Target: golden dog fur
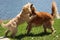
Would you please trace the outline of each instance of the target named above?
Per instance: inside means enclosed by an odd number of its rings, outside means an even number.
[[[55,1],[53,1],[52,4],[52,11],[51,15],[55,18],[58,18],[59,14],[58,16],[58,11],[57,6]]]
[[[33,4],[29,3],[25,5],[24,5],[22,10],[16,17],[12,19],[7,23],[6,24],[2,23],[1,25],[6,28],[9,29],[5,32],[5,36],[7,36],[9,32],[13,33],[11,35],[13,38],[17,32],[17,29],[18,25],[24,23],[26,21],[27,22],[31,19],[28,14],[31,13],[31,5]]]
[[[55,5],[53,1],[52,6],[52,14],[50,14],[46,12],[40,12],[36,11],[36,10],[32,5],[32,14],[29,14],[35,16],[28,24],[27,29],[27,34],[29,34],[29,32],[30,32],[32,27],[35,26],[43,25],[44,31],[44,32],[48,32],[47,31],[46,29],[48,29],[46,28],[51,29],[52,32],[50,33],[54,33],[55,31],[53,26],[54,22],[54,19],[56,15],[55,7],[56,8],[54,5]]]

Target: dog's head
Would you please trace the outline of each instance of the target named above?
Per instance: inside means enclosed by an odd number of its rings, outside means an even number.
[[[26,19],[27,21],[27,19],[30,20],[33,13],[35,10],[32,3],[27,3],[27,4],[23,6],[22,13],[22,14],[25,18],[23,19]],[[29,19],[29,18],[30,18],[30,19]]]
[[[32,13],[31,7],[34,5],[30,3],[27,3],[27,4],[23,6],[23,11],[26,13],[24,14]]]
[[[32,13],[33,15],[35,11],[35,9],[32,3],[27,3],[27,4],[23,6],[23,11],[24,11],[26,15],[27,13],[30,17]]]

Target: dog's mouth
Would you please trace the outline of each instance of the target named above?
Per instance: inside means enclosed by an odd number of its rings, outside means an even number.
[[[29,17],[36,15],[37,14],[31,13],[27,15],[29,15]]]
[[[31,15],[33,14],[29,14],[29,17],[33,16]]]

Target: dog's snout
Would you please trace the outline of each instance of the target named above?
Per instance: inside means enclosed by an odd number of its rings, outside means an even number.
[[[33,16],[31,15],[33,14],[28,14],[29,17]]]
[[[32,15],[33,14],[28,15],[31,17]]]

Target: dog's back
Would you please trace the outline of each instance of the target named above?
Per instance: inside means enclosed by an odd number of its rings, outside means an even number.
[[[32,21],[31,19],[31,23],[37,25],[41,25],[46,22],[51,20],[52,22],[53,20],[52,14],[51,16],[49,13],[45,12],[36,12],[36,16],[37,15]]]
[[[53,15],[52,17],[48,12],[36,12],[36,16],[37,14],[40,18],[41,17],[46,20],[47,19],[53,19]]]

